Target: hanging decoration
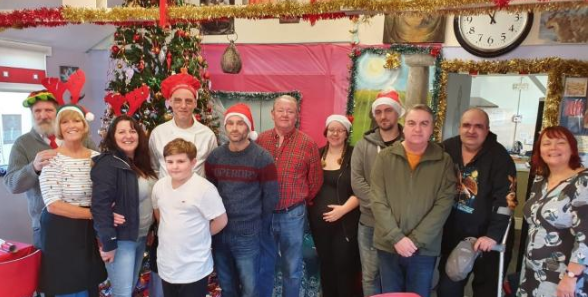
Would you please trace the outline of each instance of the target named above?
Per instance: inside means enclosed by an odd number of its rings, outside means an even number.
[[[91,23],[101,25],[107,24],[120,26],[137,25],[155,25],[159,24],[196,23],[200,21],[227,18],[260,19],[287,17],[300,17],[304,20],[309,21],[344,18],[354,15],[396,14],[409,15],[419,15],[426,13],[437,15],[446,15],[485,14],[495,10],[500,9],[511,12],[516,12],[533,10],[537,12],[546,11],[570,10],[588,7],[588,1],[542,1],[534,3],[520,3],[514,4],[508,0],[415,0],[411,1],[397,0],[334,0],[309,3],[291,1],[246,5],[200,6],[186,5],[165,6],[160,8],[152,5],[144,8],[134,5],[104,9],[69,7],[30,9],[16,10],[0,13],[0,28],[12,28],[49,27],[62,26],[70,24]]]
[[[437,140],[442,138],[441,132],[445,120],[447,101],[446,85],[447,86],[448,73],[502,74],[547,74],[548,78],[547,95],[545,101],[542,126],[546,127],[558,125],[559,111],[563,93],[564,85],[563,81],[565,76],[579,77],[588,76],[588,62],[576,60],[566,60],[552,57],[553,58],[535,59],[516,59],[500,61],[484,61],[480,62],[456,60],[448,60],[441,62],[441,73],[439,82],[438,111],[435,126],[435,136]]]
[[[236,74],[240,72],[242,67],[242,61],[239,53],[237,50],[235,43],[238,37],[234,39],[229,39],[229,44],[223,54],[221,58],[221,68],[224,73]]]
[[[401,65],[401,54],[397,52],[390,52],[386,54],[386,64],[385,62],[384,68],[389,69],[396,69],[400,67]]]

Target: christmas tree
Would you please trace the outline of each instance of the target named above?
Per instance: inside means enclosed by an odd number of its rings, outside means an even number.
[[[209,76],[207,69],[207,63],[201,54],[201,37],[198,24],[185,23],[162,27],[154,25],[131,25],[117,27],[114,37],[114,45],[110,48],[112,63],[110,74],[112,79],[107,88],[108,93],[105,99],[109,104],[103,116],[103,130],[107,127],[114,116],[119,113],[130,113],[134,112],[133,117],[143,124],[149,132],[159,124],[171,119],[172,115],[160,91],[160,85],[162,80],[176,73],[187,73],[198,79],[201,83],[202,87],[199,93],[195,116],[198,121],[210,127],[218,135],[218,125],[212,115],[212,103],[210,103]],[[128,0],[122,5],[148,7],[157,6],[158,1],[148,0]],[[169,5],[184,5],[183,1],[177,0]],[[149,96],[140,96],[145,90],[149,87]]]

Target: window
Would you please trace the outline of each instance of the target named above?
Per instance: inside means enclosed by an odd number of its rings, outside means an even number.
[[[32,117],[30,109],[23,107],[22,103],[26,98],[30,92],[18,91],[3,91],[0,87],[0,165],[7,165],[9,158],[11,149],[16,139],[23,134],[29,132],[32,127]]]

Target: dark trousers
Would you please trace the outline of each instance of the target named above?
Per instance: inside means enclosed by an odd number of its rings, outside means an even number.
[[[322,294],[323,297],[346,297],[361,296],[360,275],[360,270],[359,253],[357,241],[356,237],[347,237],[345,236],[341,222],[331,223],[324,222],[321,218],[309,218],[311,228],[316,249],[319,257]]]
[[[473,296],[476,297],[493,297],[497,296],[497,285],[499,273],[499,252],[485,252],[475,261],[472,272],[474,274],[474,278],[472,282]],[[471,274],[464,280],[457,282],[452,281],[445,272],[445,268],[448,256],[449,255],[443,255],[440,260],[439,266],[438,267],[440,275],[439,283],[437,289],[437,293],[438,297],[453,297],[464,296],[464,288],[468,282],[469,277]]]
[[[175,284],[169,283],[162,279],[162,282],[164,297],[206,297],[207,294],[208,276],[198,281],[192,283],[182,284]]]

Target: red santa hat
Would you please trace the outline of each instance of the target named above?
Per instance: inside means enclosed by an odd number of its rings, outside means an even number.
[[[161,91],[164,98],[170,99],[174,92],[180,89],[185,89],[189,91],[197,98],[198,90],[201,85],[199,81],[191,75],[185,73],[181,73],[170,76],[161,82]]]
[[[253,120],[249,106],[243,103],[238,103],[230,107],[229,107],[225,113],[224,121],[224,125],[226,125],[227,119],[232,116],[240,116],[247,125],[249,129],[249,139],[254,141],[257,139],[258,135],[256,131],[254,131],[254,124]]]
[[[372,107],[372,114],[374,114],[377,106],[382,105],[388,105],[392,107],[397,113],[399,118],[404,115],[405,111],[400,101],[399,94],[394,90],[386,90],[381,92],[377,95],[377,99],[373,102]]]

